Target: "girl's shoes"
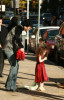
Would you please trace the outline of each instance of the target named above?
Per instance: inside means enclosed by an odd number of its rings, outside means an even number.
[[[44,92],[45,91],[44,87],[42,87],[40,88],[39,86],[38,91],[40,91]]]
[[[25,84],[24,88],[31,90],[37,90],[38,88],[38,84],[35,84],[35,86],[26,86]]]
[[[37,90],[38,88],[38,84],[37,84],[34,86],[30,87],[30,90]]]
[[[30,86],[25,85],[24,88],[29,89],[30,89]]]

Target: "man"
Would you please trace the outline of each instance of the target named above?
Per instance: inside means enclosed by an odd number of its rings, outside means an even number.
[[[2,25],[2,16],[0,16],[0,77],[2,77],[2,75],[4,64],[4,60],[3,51],[3,47],[5,43],[5,39],[6,37],[8,32],[6,27]]]
[[[16,58],[16,54],[15,56],[17,50],[20,49],[22,50],[20,51],[24,51],[23,45],[21,41],[23,40],[21,38],[23,37],[20,37],[23,31],[27,31],[31,29],[32,27],[32,22],[28,19],[27,19],[23,21],[22,24],[23,25],[18,25],[11,30],[8,34],[6,39],[6,43],[4,47],[4,51],[6,55],[11,66],[10,72],[7,79],[5,86],[7,90],[11,91],[15,91],[16,89],[16,84],[18,69],[19,67],[18,62]]]

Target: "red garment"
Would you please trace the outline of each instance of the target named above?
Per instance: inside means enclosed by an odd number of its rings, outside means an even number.
[[[48,80],[48,76],[47,76],[45,67],[44,62],[39,63],[39,59],[38,61],[39,57],[38,55],[37,60],[37,62],[35,70],[35,81],[36,83],[43,82]]]
[[[24,61],[25,57],[25,52],[22,52],[20,48],[16,53],[16,59],[18,60],[22,60],[23,59]]]

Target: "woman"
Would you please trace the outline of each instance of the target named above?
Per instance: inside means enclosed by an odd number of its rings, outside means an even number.
[[[6,55],[11,66],[10,72],[7,79],[6,84],[5,86],[7,90],[10,90],[15,91],[16,89],[16,84],[17,76],[19,65],[18,64],[18,60],[16,59],[16,55],[15,54],[18,49],[21,49],[21,51],[24,51],[23,44],[21,43],[22,39],[21,35],[23,31],[27,31],[31,29],[32,27],[32,22],[28,19],[27,19],[23,21],[22,24],[23,25],[18,25],[11,30],[8,34],[6,40],[5,46],[4,47],[4,51]]]

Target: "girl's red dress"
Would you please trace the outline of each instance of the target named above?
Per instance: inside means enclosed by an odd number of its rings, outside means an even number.
[[[37,58],[37,62],[35,70],[35,81],[36,83],[43,82],[48,80],[48,78],[45,67],[44,62],[41,62],[40,64],[39,59],[39,55]]]

